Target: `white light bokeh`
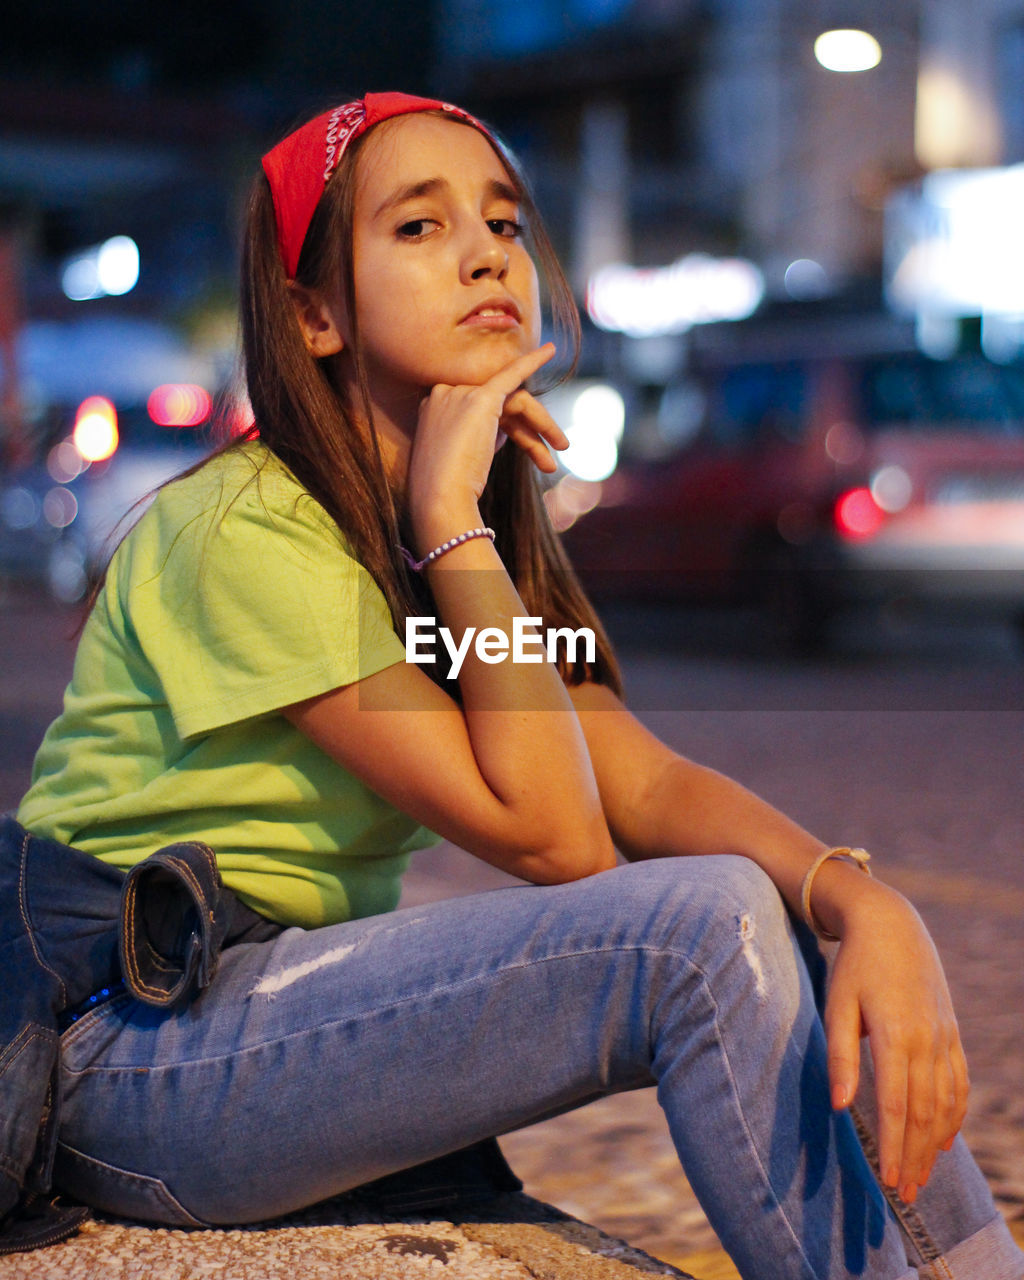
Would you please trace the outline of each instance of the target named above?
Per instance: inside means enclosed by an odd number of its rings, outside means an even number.
[[[596,482],[607,478],[615,469],[618,459],[618,445],[624,431],[625,408],[622,396],[612,386],[597,384],[581,390],[573,402],[569,425],[563,429],[570,441],[569,448],[560,454],[560,461],[567,470],[581,480]]]
[[[790,263],[785,272],[783,281],[787,294],[795,300],[809,300],[824,297],[830,290],[830,281],[825,268],[817,261],[807,258],[799,258]]]
[[[47,456],[47,471],[56,484],[65,485],[74,480],[89,464],[76,447],[71,439],[65,439],[52,447]]]
[[[585,481],[571,474],[564,474],[555,485],[545,491],[543,498],[553,525],[558,532],[563,532],[574,524],[579,517],[592,509],[599,503],[602,493],[602,486],[600,482]]]
[[[589,316],[601,328],[639,338],[684,333],[695,324],[741,319],[753,314],[764,294],[763,274],[753,263],[743,259],[719,259],[703,254],[689,254],[667,267],[637,268],[624,264],[610,264],[594,274],[588,283],[586,304]]]
[[[887,297],[897,308],[941,321],[943,317],[1003,315],[1012,319],[1024,315],[1024,246],[1019,232],[1024,212],[1024,163],[1004,168],[967,171],[949,171],[927,174],[918,189],[907,189],[893,196],[887,208]]]
[[[70,301],[81,301],[90,300],[104,296],[99,284],[98,267],[95,256],[91,254],[83,254],[70,259],[65,265],[62,273],[61,282],[64,294]]]
[[[140,266],[139,249],[129,236],[119,235],[71,257],[64,265],[61,278],[62,288],[66,297],[73,301],[83,301],[109,296],[119,296],[130,292],[138,282]]]
[[[37,523],[40,512],[39,502],[30,490],[21,485],[3,490],[0,494],[0,518],[8,529],[20,531],[31,528]]]
[[[913,485],[909,476],[903,468],[894,464],[882,466],[872,477],[870,483],[870,492],[877,505],[884,511],[890,514],[894,514],[906,508],[912,497]]]
[[[130,292],[138,282],[140,262],[138,247],[130,237],[121,235],[109,239],[100,246],[97,259],[97,270],[99,283],[105,293],[111,296],[119,296]]]
[[[71,490],[62,486],[56,486],[47,491],[44,497],[42,506],[44,518],[51,527],[61,529],[68,527],[78,517],[78,502]]]
[[[882,55],[881,46],[875,37],[866,31],[855,29],[836,29],[822,33],[816,40],[814,46],[815,59],[827,70],[843,73],[859,72],[871,69],[880,63]]]

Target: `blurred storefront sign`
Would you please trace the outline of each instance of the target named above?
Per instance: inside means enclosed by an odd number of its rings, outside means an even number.
[[[643,269],[616,263],[597,271],[588,282],[587,311],[593,322],[603,329],[637,338],[683,333],[696,324],[750,317],[764,296],[764,276],[754,263],[738,258],[716,258],[703,254],[689,254],[669,266]]]
[[[942,323],[965,317],[982,317],[982,341],[988,346],[1001,344],[1004,358],[1012,358],[1021,344],[1007,341],[1014,331],[1024,337],[1024,240],[1020,234],[1024,219],[1024,168],[1024,164],[1004,168],[938,171],[926,176],[918,186],[893,196],[886,210],[885,281],[888,301],[896,310],[916,315],[922,328],[941,330]]]

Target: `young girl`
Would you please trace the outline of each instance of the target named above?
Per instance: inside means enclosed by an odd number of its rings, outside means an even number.
[[[257,430],[163,490],[114,555],[84,630],[63,712],[39,750],[32,787],[5,835],[37,967],[72,982],[66,938],[97,929],[83,865],[117,878],[166,845],[152,889],[174,871],[202,905],[181,977],[147,946],[162,928],[159,896],[137,907],[138,871],[127,877],[121,924],[122,986],[61,997],[61,1094],[54,1183],[92,1206],[177,1226],[242,1223],[276,1215],[619,1090],[656,1084],[682,1163],[713,1225],[745,1277],[1020,1277],[1024,1265],[958,1133],[966,1109],[967,1070],[935,947],[910,905],[865,871],[864,852],[829,848],[735,783],[672,753],[624,709],[614,657],[547,524],[535,479],[567,440],[528,387],[555,354],[541,339],[540,291],[523,221],[544,263],[554,310],[573,334],[572,303],[511,159],[483,124],[448,104],[380,93],[318,116],[269,152],[251,202],[241,305],[248,386]],[[592,657],[493,661],[495,650],[469,643],[456,682],[405,656],[405,622],[431,616],[455,638],[590,627],[598,640]],[[436,832],[531,885],[394,913],[405,858]],[[821,1022],[811,978],[818,956],[809,930],[839,941]],[[227,889],[200,882],[209,849]],[[75,848],[71,888],[51,870]],[[859,1051],[867,1034],[874,1078]]]

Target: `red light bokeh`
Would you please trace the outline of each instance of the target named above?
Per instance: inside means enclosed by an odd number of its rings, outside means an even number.
[[[841,535],[850,538],[868,538],[876,534],[885,522],[886,514],[877,504],[869,489],[864,486],[845,492],[837,501],[834,510],[834,518],[837,529]]]
[[[205,421],[211,413],[212,401],[208,392],[196,384],[164,384],[154,389],[147,400],[147,409],[150,417],[157,425],[172,427],[194,427]]]

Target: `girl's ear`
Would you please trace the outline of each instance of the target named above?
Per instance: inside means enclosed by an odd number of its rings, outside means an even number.
[[[344,348],[345,343],[334,307],[318,292],[301,285],[294,281],[289,281],[287,286],[295,309],[297,319],[307,348],[315,358],[336,354]]]

